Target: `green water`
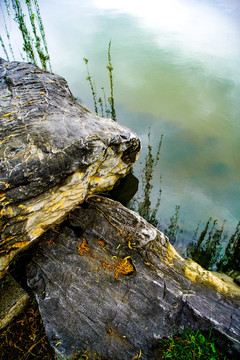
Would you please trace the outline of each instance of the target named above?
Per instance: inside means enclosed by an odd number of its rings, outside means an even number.
[[[169,219],[174,213],[176,205],[180,205],[179,217],[179,226],[184,232],[183,241],[188,242],[200,219],[203,225],[210,217],[217,218],[220,225],[226,219],[225,229],[232,233],[240,219],[240,99],[240,0],[226,0],[210,1],[185,0],[153,1],[141,2],[132,0],[94,0],[39,0],[53,71],[66,78],[74,95],[79,98],[85,106],[94,110],[90,88],[86,80],[86,70],[83,58],[89,58],[89,68],[98,88],[99,96],[103,85],[110,96],[106,66],[108,42],[112,41],[112,56],[114,83],[114,95],[118,121],[134,130],[142,138],[143,150],[133,172],[140,180],[147,150],[149,126],[151,133],[151,144],[154,152],[163,133],[163,143],[160,159],[153,175],[153,188],[151,194],[152,207],[156,203],[160,185],[158,177],[162,177],[162,196],[157,218],[163,228],[169,224]],[[14,40],[12,45],[16,52],[20,42],[16,29],[12,26],[10,35]],[[138,196],[141,200],[143,193],[140,181]],[[4,57],[1,48],[0,55]]]

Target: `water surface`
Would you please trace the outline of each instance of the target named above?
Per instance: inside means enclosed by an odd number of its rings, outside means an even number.
[[[141,179],[142,169],[147,150],[149,126],[151,133],[151,144],[155,152],[162,133],[163,142],[160,160],[154,172],[154,185],[151,199],[154,207],[160,185],[158,177],[162,176],[162,200],[156,217],[163,227],[167,225],[176,205],[180,205],[180,226],[185,232],[186,241],[201,219],[203,224],[210,217],[217,218],[220,225],[226,218],[226,229],[233,232],[240,217],[240,188],[239,184],[240,170],[240,0],[224,0],[200,1],[194,0],[142,1],[126,0],[40,0],[39,3],[47,37],[53,71],[66,78],[74,95],[80,99],[90,110],[94,109],[89,85],[85,79],[87,75],[83,57],[89,58],[89,69],[98,87],[99,97],[103,85],[108,92],[107,54],[108,42],[112,41],[112,62],[114,66],[114,91],[118,121],[134,130],[142,139],[143,151],[134,169],[134,174]],[[141,185],[138,196],[143,197]]]

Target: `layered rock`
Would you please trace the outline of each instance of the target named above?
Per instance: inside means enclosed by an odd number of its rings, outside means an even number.
[[[71,93],[65,80],[58,76],[42,70],[31,64],[15,62],[7,62],[0,59],[0,125],[1,129],[0,140],[0,217],[0,276],[15,255],[45,231],[51,224],[61,221],[68,212],[92,193],[104,191],[112,187],[116,181],[127,173],[136,159],[140,150],[140,139],[128,129],[109,119],[99,117],[91,113],[77,103]]]
[[[28,284],[35,292],[47,335],[59,358],[65,358],[84,350],[117,360],[127,360],[140,357],[144,360],[153,360],[155,347],[159,339],[182,330],[185,325],[203,331],[212,329],[230,353],[234,351],[240,352],[240,287],[222,275],[207,271],[191,260],[184,260],[173,248],[166,237],[137,214],[127,209],[119,203],[99,196],[92,196],[70,213],[66,221],[42,235],[38,250],[28,269]]]
[[[7,275],[6,277],[1,279],[0,286],[0,330],[6,326],[18,315],[24,310],[29,300],[29,296],[25,290],[19,285],[11,275]]]

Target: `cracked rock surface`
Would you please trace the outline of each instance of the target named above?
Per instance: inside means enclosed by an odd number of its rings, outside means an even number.
[[[213,328],[225,347],[230,352],[240,350],[240,287],[226,278],[204,269],[191,260],[184,260],[173,248],[166,237],[137,214],[127,209],[119,203],[106,198],[94,195],[88,198],[84,203],[73,210],[62,224],[49,230],[41,236],[37,252],[28,269],[28,283],[35,293],[47,335],[59,358],[63,359],[76,354],[78,350],[84,350],[117,360],[129,360],[141,354],[141,359],[145,360],[154,359],[154,347],[160,338],[173,335],[174,331],[182,331],[184,325],[204,331]]]
[[[17,253],[44,232],[51,224],[61,221],[72,208],[83,201],[90,194],[110,189],[118,179],[127,173],[135,161],[140,150],[140,141],[136,134],[110,119],[101,118],[90,112],[78,104],[71,93],[65,80],[59,76],[39,69],[31,63],[9,62],[0,59],[0,210],[0,276]]]

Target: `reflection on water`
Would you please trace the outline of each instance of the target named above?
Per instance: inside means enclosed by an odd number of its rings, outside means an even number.
[[[46,32],[53,70],[66,78],[74,95],[82,100],[86,106],[94,110],[91,95],[86,79],[87,75],[83,58],[88,58],[91,64],[91,73],[99,86],[109,90],[106,66],[107,62],[107,46],[112,40],[112,55],[115,105],[119,122],[135,130],[143,141],[143,151],[134,169],[134,173],[140,181],[145,158],[148,153],[148,130],[150,125],[152,154],[156,155],[159,142],[162,134],[164,139],[160,158],[152,176],[152,189],[148,199],[151,204],[151,211],[156,208],[160,188],[162,189],[161,205],[155,215],[164,230],[169,224],[169,219],[175,215],[176,206],[180,206],[178,214],[178,227],[184,231],[182,237],[190,241],[200,218],[203,229],[209,218],[218,219],[220,230],[225,218],[224,229],[230,233],[234,232],[240,218],[239,194],[240,158],[240,69],[239,65],[240,53],[240,1],[228,0],[163,0],[143,2],[124,0],[40,0],[41,12]],[[138,198],[143,199],[144,187],[139,185]],[[11,45],[17,49],[19,41],[16,35],[16,43]],[[14,39],[14,25],[10,34]]]

